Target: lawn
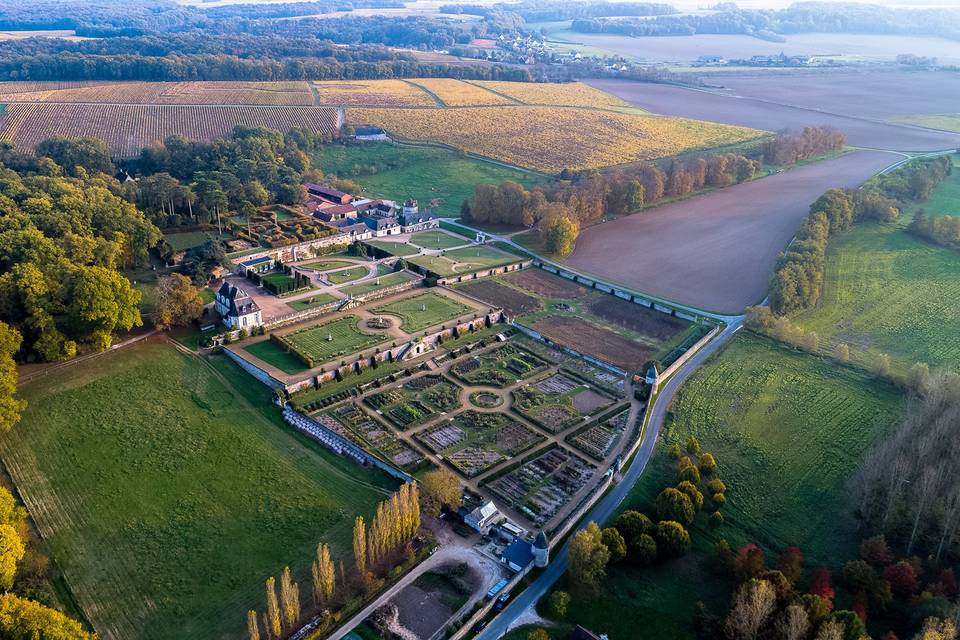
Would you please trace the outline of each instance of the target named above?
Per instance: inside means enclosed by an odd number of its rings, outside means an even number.
[[[931,194],[927,201],[910,206],[911,217],[913,212],[922,208],[929,216],[942,216],[947,215],[960,216],[960,162],[954,155],[953,172],[937,186]]]
[[[447,277],[463,274],[467,274],[489,268],[502,266],[520,261],[519,257],[508,254],[488,246],[473,246],[444,252],[444,256],[419,256],[410,258],[408,262],[435,273],[441,277]]]
[[[960,360],[960,342],[956,338],[960,333],[960,252],[932,244],[910,235],[893,225],[861,224],[831,240],[828,250],[823,295],[819,305],[792,318],[805,329],[815,331],[821,338],[822,347],[829,349],[832,343],[843,342],[849,345],[853,360],[869,367],[880,353],[889,353],[895,371],[903,372],[918,361],[927,362],[933,367],[957,367]]]
[[[185,232],[164,234],[163,238],[167,241],[175,252],[186,250],[203,244],[213,236],[212,232],[202,231],[195,231],[193,232]]]
[[[325,258],[299,264],[300,267],[305,268],[309,268],[318,271],[327,271],[333,269],[343,268],[353,266],[354,263],[346,260],[342,260]]]
[[[102,639],[244,638],[246,610],[263,610],[263,580],[289,563],[303,588],[309,589],[309,563],[318,540],[332,541],[337,556],[347,557],[354,515],[369,514],[386,482],[332,455],[281,426],[278,410],[269,403],[270,392],[222,356],[213,360],[213,365],[158,342],[123,349],[42,379],[21,389],[29,406],[14,433],[0,440],[0,453],[80,603]]]
[[[475,185],[485,183],[499,184],[507,180],[515,181],[529,188],[543,181],[539,176],[480,160],[467,158],[447,149],[399,145],[387,142],[352,145],[325,145],[314,155],[312,164],[327,174],[335,174],[339,177],[357,180],[364,188],[366,193],[399,200],[408,197],[416,198],[422,208],[427,208],[432,200],[437,199],[441,203],[432,209],[442,217],[455,217],[463,201],[472,197]]]
[[[366,266],[357,266],[352,268],[330,272],[326,274],[328,280],[335,285],[342,284],[356,280],[366,276],[369,272],[369,268]]]
[[[283,335],[296,350],[312,358],[318,365],[337,357],[355,353],[385,340],[386,336],[382,334],[367,334],[360,331],[357,326],[358,320],[357,316],[345,316],[331,321]]]
[[[395,316],[401,320],[401,329],[409,334],[456,318],[472,310],[469,306],[444,295],[434,292],[427,292],[416,296],[396,301],[383,306],[370,309],[370,313]]]
[[[469,244],[471,240],[460,236],[456,236],[440,230],[435,230],[431,231],[423,231],[412,235],[410,239],[411,243],[427,249],[448,249]]]
[[[381,289],[394,286],[410,280],[408,276],[402,273],[392,273],[376,279],[372,279],[363,283],[344,287],[338,289],[343,293],[355,297],[362,296]]]
[[[294,374],[307,370],[305,363],[291,353],[289,353],[282,347],[276,343],[270,340],[264,340],[245,346],[243,350],[287,374]]]
[[[856,556],[858,540],[853,512],[856,500],[849,492],[848,480],[855,473],[865,450],[888,432],[901,415],[902,398],[894,387],[878,382],[853,369],[795,351],[743,331],[683,385],[650,465],[628,498],[626,506],[648,512],[658,491],[675,478],[674,462],[667,454],[669,447],[695,434],[705,451],[715,454],[719,463],[719,476],[728,487],[724,526],[710,530],[702,513],[693,527],[694,551],[683,559],[647,570],[614,567],[599,597],[578,599],[569,615],[591,629],[610,635],[611,640],[631,640],[640,627],[652,638],[693,638],[694,602],[702,600],[718,614],[729,606],[730,580],[719,571],[712,545],[723,538],[735,547],[756,541],[771,555],[793,544],[801,547],[809,566],[827,565],[837,572],[845,561]]]
[[[336,296],[326,293],[321,293],[305,298],[289,302],[286,304],[295,311],[301,311],[325,305],[337,300]]]
[[[418,254],[421,249],[406,242],[377,240],[366,240],[364,243],[391,254],[395,256],[405,257]]]

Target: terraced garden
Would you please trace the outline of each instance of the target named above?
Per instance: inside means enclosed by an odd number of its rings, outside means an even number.
[[[450,297],[432,291],[396,301],[379,307],[371,308],[370,313],[394,316],[401,320],[401,328],[408,334],[455,319],[472,310],[472,308]]]
[[[521,379],[529,377],[544,370],[548,366],[547,362],[530,352],[508,343],[498,348],[459,362],[449,369],[451,373],[468,384],[483,386],[506,387]]]
[[[256,342],[245,347],[247,352],[288,374],[297,373],[312,367],[305,366],[304,360],[312,361],[316,366],[341,356],[353,354],[366,348],[383,342],[387,337],[383,334],[370,334],[362,332],[358,329],[359,317],[350,315],[317,325],[294,331],[290,333],[271,336],[289,345],[289,349],[272,339]],[[299,353],[302,359],[296,357],[291,351]]]
[[[408,262],[430,271],[440,277],[449,277],[457,275],[464,275],[491,268],[504,266],[521,261],[518,257],[484,245],[478,245],[445,251],[443,255],[427,256],[417,256],[409,258]]]
[[[379,413],[393,425],[402,430],[411,428],[436,417],[442,412],[450,412],[460,407],[460,397],[461,388],[438,375],[426,375],[408,381],[392,389],[369,396],[364,400],[368,405]]]
[[[594,390],[579,381],[558,373],[537,382],[513,390],[513,409],[523,416],[553,433],[558,433],[572,426],[612,404],[614,400]]]
[[[501,462],[524,451],[544,439],[508,415],[500,413],[484,413],[468,410],[457,415],[450,420],[430,427],[418,433],[416,437],[430,449],[438,454],[466,477],[473,477]]]
[[[572,497],[590,482],[597,470],[595,465],[558,447],[554,447],[504,475],[484,485],[494,496],[524,515],[537,527],[542,527],[567,504]]]

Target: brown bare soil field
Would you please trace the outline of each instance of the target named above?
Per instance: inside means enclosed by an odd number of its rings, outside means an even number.
[[[228,135],[235,125],[263,126],[283,131],[296,127],[324,130],[332,130],[336,111],[330,108],[304,107],[113,105],[25,103],[9,104],[0,116],[0,140],[13,142],[18,148],[31,148],[43,140],[57,135],[72,137],[90,136],[102,139],[116,156],[134,156],[144,147],[173,135],[182,135],[193,140],[208,140]]]
[[[662,341],[667,341],[685,330],[689,326],[689,322],[674,317],[624,300],[614,296],[604,295],[590,304],[590,311],[598,317],[611,323],[619,325],[646,336]]]
[[[617,80],[595,80],[588,84],[654,113],[718,122],[772,131],[799,130],[804,127],[828,125],[843,131],[851,145],[874,149],[883,149],[905,151],[933,151],[960,147],[960,135],[872,121],[779,104],[750,98],[740,98],[664,84],[643,83]]]
[[[537,320],[531,327],[551,340],[630,372],[638,369],[655,354],[655,350],[604,328],[574,317],[554,316]]]
[[[526,269],[504,276],[504,279],[541,297],[557,299],[574,299],[582,297],[588,293],[588,289],[571,281],[547,273],[539,269]]]
[[[890,72],[856,73],[846,72],[756,73],[733,73],[710,76],[708,83],[720,85],[732,94],[851,116],[882,119],[904,115],[945,113],[956,111],[960,80],[955,72]]]
[[[525,294],[505,285],[489,280],[480,280],[461,286],[457,289],[488,303],[504,309],[509,316],[514,317],[538,311],[543,308],[539,299]]]
[[[768,282],[778,255],[794,235],[810,204],[826,190],[833,187],[855,187],[879,171],[900,159],[897,155],[883,152],[859,151],[833,159],[801,167],[595,226],[584,231],[569,262],[574,267],[653,295],[696,307],[724,313],[738,313],[765,298]]]

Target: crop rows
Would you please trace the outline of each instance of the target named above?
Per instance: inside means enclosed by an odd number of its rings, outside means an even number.
[[[331,109],[308,107],[107,105],[69,104],[17,104],[8,104],[0,118],[0,140],[13,142],[18,148],[30,148],[52,136],[80,137],[89,136],[103,140],[116,156],[132,156],[138,154],[142,148],[173,135],[181,135],[193,140],[209,140],[229,134],[236,125],[261,126],[284,131],[297,127],[329,131],[334,128],[335,112]]]
[[[612,95],[581,83],[531,83],[492,81],[478,81],[471,83],[501,94],[525,104],[542,105],[574,106],[592,108],[616,108],[629,106],[626,102]]]
[[[191,82],[171,82],[69,83],[55,82],[33,83],[18,82],[0,83],[0,99],[11,102],[55,102],[121,104],[240,105],[307,106],[313,105],[313,97],[307,82],[290,81],[286,82],[195,81]]]
[[[434,99],[426,92],[410,83],[400,80],[360,80],[356,81],[316,81],[312,85],[316,92],[317,104],[338,106],[343,105],[360,105],[394,107],[418,106],[431,107],[437,106]]]
[[[453,107],[472,106],[507,105],[513,103],[509,99],[473,84],[454,79],[437,78],[435,79],[419,79],[413,82],[424,88],[438,97],[445,105]]]
[[[555,173],[565,169],[591,169],[676,155],[691,150],[731,144],[759,137],[762,133],[756,130],[681,118],[644,116],[605,111],[558,107],[507,106],[454,109],[411,109],[355,108],[349,110],[348,119],[352,124],[376,124],[401,139],[438,142],[459,150],[550,173]]]

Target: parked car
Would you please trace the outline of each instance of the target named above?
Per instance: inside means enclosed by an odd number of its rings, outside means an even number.
[[[475,624],[472,629],[472,633],[478,633],[482,631],[487,625],[487,620],[481,620]]]

